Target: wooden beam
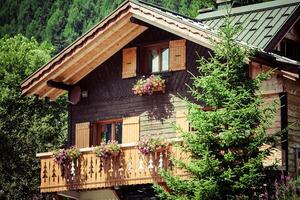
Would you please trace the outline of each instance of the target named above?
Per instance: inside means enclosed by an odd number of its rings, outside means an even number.
[[[47,82],[47,86],[50,87],[64,90],[68,91],[71,90],[72,86],[70,85],[64,84],[63,82],[59,82],[52,80],[48,80]]]
[[[106,51],[98,57],[94,59],[85,66],[84,67],[84,68],[76,73],[73,74],[75,75],[66,80],[67,83],[76,83],[90,72],[93,70],[93,66],[98,66],[106,60],[112,55],[114,54],[121,49],[127,44],[143,32],[148,28],[141,26],[137,26],[135,30],[133,31],[128,35],[126,35],[118,40],[116,44],[115,42],[110,49]]]
[[[79,61],[77,63],[73,63],[73,66],[69,68],[65,68],[65,70],[61,72],[62,73],[58,76],[54,77],[54,80],[59,80],[63,82],[67,83],[66,80],[76,73],[85,66],[90,61],[97,57],[103,52],[109,51],[107,50],[115,44],[111,41],[119,41],[123,37],[130,34],[138,26],[129,22],[123,26],[117,31],[116,31],[112,34],[110,34],[110,37],[105,39],[107,40],[94,47],[93,51],[91,51]],[[54,92],[54,88],[50,88],[45,85],[44,84],[43,88],[39,89],[39,94],[42,98],[48,96]],[[93,69],[99,66],[100,64],[93,66]],[[68,83],[69,85],[74,85],[69,83]]]
[[[113,32],[115,33],[110,34],[110,37],[105,41],[104,41],[95,48],[88,54],[83,58],[73,65],[71,68],[67,69],[62,73],[55,78],[58,79],[62,80],[67,83],[66,80],[67,80],[76,73],[83,68],[94,59],[103,53],[108,51],[110,48],[114,46],[116,42],[123,38],[126,35],[131,34],[131,32],[138,26],[129,22],[128,24],[123,27],[118,31]],[[93,69],[100,65],[98,64],[97,66],[93,66]]]
[[[132,12],[133,13],[132,17],[133,17],[151,25],[155,26],[161,29],[166,31],[171,32],[181,37],[211,49],[212,48],[212,44],[211,40],[216,41],[220,40],[219,39],[218,37],[213,35],[209,32],[204,30],[200,30],[192,26],[187,25],[174,19],[167,17],[164,16],[149,10],[148,9],[146,13],[142,11],[146,9],[140,7],[136,8],[135,9],[136,5],[132,5],[131,13]]]
[[[111,33],[125,26],[130,20],[131,14],[127,12],[120,16],[120,19],[116,22],[111,24],[104,29],[105,30],[100,31],[95,35],[93,40],[89,40],[82,48],[77,48],[69,58],[67,58],[53,68],[50,72],[43,75],[37,83],[33,84],[32,84],[27,88],[22,91],[22,93],[26,93],[29,95],[36,93],[43,87],[45,86],[45,82],[50,79],[54,79],[54,76],[55,76],[71,66],[79,60],[83,58],[89,52],[95,50],[93,49],[108,38],[110,37]],[[56,81],[60,81],[62,80],[57,80],[55,79]]]
[[[136,18],[132,17],[130,18],[130,22],[141,26],[149,27],[151,25],[147,23]]]

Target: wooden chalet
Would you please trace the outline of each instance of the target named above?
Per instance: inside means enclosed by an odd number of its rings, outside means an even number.
[[[153,137],[158,135],[169,140],[180,140],[180,135],[172,127],[172,123],[179,125],[184,130],[189,130],[189,125],[186,119],[187,108],[180,96],[188,96],[186,84],[191,83],[189,71],[197,74],[197,54],[207,58],[212,48],[211,40],[218,40],[216,29],[221,26],[224,19],[225,11],[221,9],[223,1],[218,0],[219,9],[200,14],[196,20],[147,3],[129,0],[120,5],[116,10],[52,59],[24,81],[21,86],[24,94],[55,100],[63,94],[68,93],[68,145],[81,148],[82,158],[70,168],[64,169],[53,161],[51,152],[37,154],[41,162],[40,189],[42,193],[55,193],[73,199],[141,199],[154,199],[151,184],[155,182],[163,183],[163,179],[158,175],[159,168],[167,169],[180,176],[186,176],[185,172],[175,168],[170,160],[170,154],[180,159],[185,159],[185,155],[174,147],[170,147],[170,151],[157,153],[150,158],[142,155],[135,147],[136,142],[144,136]],[[270,164],[277,159],[281,168],[295,174],[300,173],[300,126],[296,123],[300,118],[300,0],[279,0],[231,9],[234,25],[243,24],[244,28],[235,40],[258,50],[258,54],[249,61],[249,76],[255,76],[262,70],[274,68],[275,72],[269,80],[265,81],[261,89],[266,101],[277,99],[281,104],[273,124],[268,132],[272,133],[284,129],[292,122],[287,135],[283,140],[282,146],[274,151],[274,156],[267,160],[265,164]],[[138,96],[133,93],[132,88],[135,82],[143,76],[149,76],[153,74],[160,74],[166,82],[165,92],[156,92],[152,95]],[[122,147],[122,154],[105,162],[96,157],[93,147],[99,145],[102,139],[118,141]]]

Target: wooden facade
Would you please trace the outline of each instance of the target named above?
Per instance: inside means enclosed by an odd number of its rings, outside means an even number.
[[[144,75],[138,68],[137,76],[130,78],[122,79],[122,59],[123,51],[121,50],[115,54],[109,59],[78,83],[82,90],[88,91],[88,98],[84,98],[76,105],[69,105],[71,119],[69,137],[69,145],[74,145],[76,140],[75,135],[75,127],[77,123],[88,122],[93,122],[101,120],[120,118],[124,118],[130,116],[140,116],[140,137],[152,135],[160,135],[166,138],[175,138],[176,134],[171,125],[176,122],[176,112],[185,109],[185,103],[181,100],[180,95],[187,96],[187,86],[184,84],[191,84],[190,75],[187,70],[193,73],[197,72],[196,68],[198,64],[196,61],[199,55],[207,58],[210,50],[206,48],[189,41],[186,41],[186,70],[168,72],[160,74],[167,80],[167,89],[165,94],[157,93],[150,96],[144,96],[140,97],[133,94],[132,87],[135,82]],[[125,49],[131,47],[139,49],[146,44],[154,44],[165,41],[179,40],[178,36],[169,33],[153,27],[149,29],[127,45]],[[137,59],[138,67],[141,59]],[[138,50],[138,54],[142,53]]]
[[[78,161],[63,167],[55,163],[51,152],[37,154],[41,161],[41,192],[83,191],[129,185],[150,184],[154,182],[164,182],[158,174],[159,169],[169,169],[174,175],[187,176],[185,172],[175,168],[171,160],[171,155],[180,160],[188,157],[173,145],[166,151],[143,156],[135,147],[136,142],[143,137],[154,137],[159,136],[167,140],[179,141],[180,133],[173,128],[172,124],[178,125],[184,130],[189,130],[189,124],[186,119],[187,107],[181,97],[186,97],[193,101],[188,92],[187,86],[192,84],[191,73],[197,75],[198,59],[202,57],[209,58],[212,46],[210,42],[218,40],[217,36],[207,27],[197,21],[174,14],[164,10],[160,11],[139,2],[128,1],[123,4],[112,14],[97,25],[90,31],[22,83],[23,93],[56,99],[67,89],[71,101],[72,88],[80,88],[81,94],[85,94],[78,103],[70,103],[68,107],[69,118],[68,125],[68,146],[77,146],[83,154]],[[275,148],[272,155],[265,160],[265,165],[271,165],[278,160],[281,168],[298,175],[300,171],[300,130],[299,126],[300,114],[300,93],[299,70],[290,65],[272,58],[258,54],[258,58],[253,58],[249,63],[249,75],[254,78],[260,72],[277,68],[269,79],[263,82],[261,90],[265,103],[277,102],[278,110],[271,126],[267,131],[269,135],[281,131],[291,124],[287,133],[282,139],[282,143]],[[154,73],[161,75],[166,82],[166,89],[162,92],[156,92],[151,95],[139,96],[135,95],[132,89],[135,82],[142,77],[153,74],[147,66],[149,61],[145,53],[157,47],[161,48],[157,51],[161,52],[163,48],[168,47],[168,70],[163,71],[162,62],[162,55],[159,55],[159,71]],[[93,147],[99,145],[105,126],[110,123],[112,132],[108,139],[121,141],[122,153],[117,157],[102,160],[96,156]],[[117,135],[120,128],[123,135]],[[65,87],[56,87],[61,84]]]

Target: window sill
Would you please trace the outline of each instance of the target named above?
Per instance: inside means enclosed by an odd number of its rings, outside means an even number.
[[[148,76],[155,75],[159,75],[163,78],[167,78],[171,76],[172,72],[168,71],[165,71],[161,72],[154,72],[145,74],[141,74],[138,76],[136,77],[140,78],[138,77]]]

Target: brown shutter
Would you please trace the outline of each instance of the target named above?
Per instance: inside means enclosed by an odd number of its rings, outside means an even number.
[[[133,117],[129,117],[123,118],[122,136],[122,142],[123,144],[128,143],[134,143],[138,141],[139,139],[139,116],[135,116]]]
[[[123,53],[122,70],[122,78],[127,78],[134,77],[136,76],[137,62],[137,49],[136,47],[132,47],[132,48],[123,49]]]
[[[90,124],[89,122],[86,122],[82,123],[77,123],[75,126],[75,146],[78,148],[82,148],[89,147],[90,141]]]
[[[178,110],[180,111],[176,111],[176,126],[180,128],[184,131],[189,131],[189,122],[187,120],[187,110]],[[176,131],[176,136],[179,137],[181,136],[181,131],[179,130]]]
[[[169,45],[170,53],[170,65],[169,67],[170,71],[186,70],[186,40],[182,39],[183,40],[178,40],[170,41]]]

